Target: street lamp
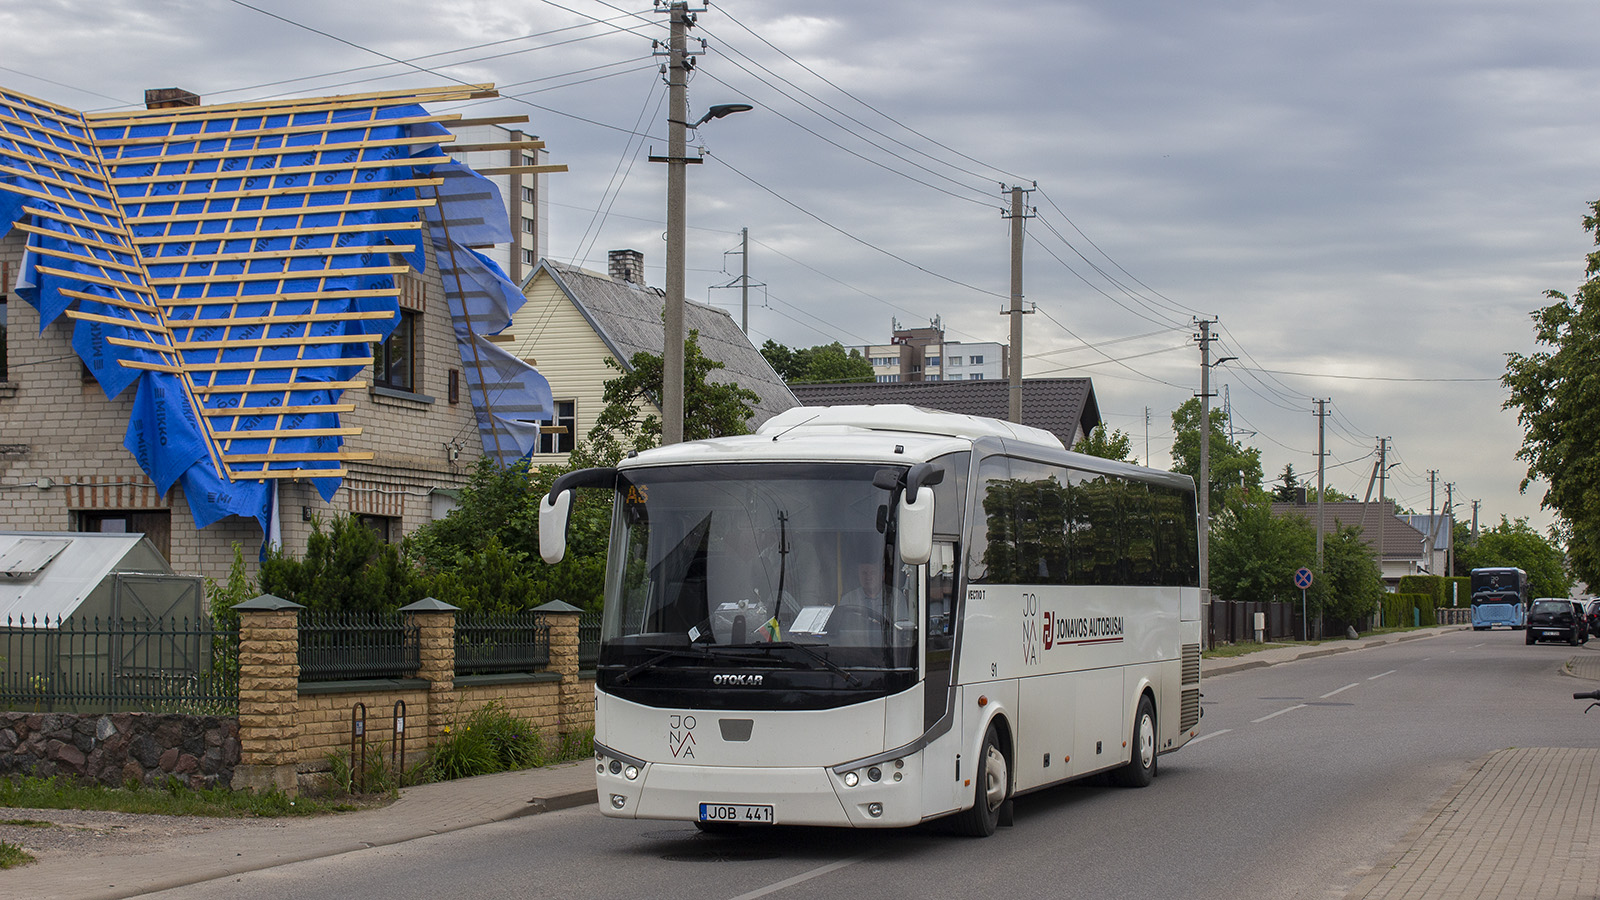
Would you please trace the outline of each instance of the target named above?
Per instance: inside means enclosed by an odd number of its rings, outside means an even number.
[[[753,109],[749,103],[732,103],[713,106],[693,126],[689,124],[686,86],[688,69],[687,30],[693,22],[685,1],[675,0],[668,9],[670,16],[669,63],[668,156],[650,158],[668,164],[667,197],[667,240],[664,324],[662,408],[662,446],[683,441],[684,409],[684,320],[686,253],[686,165],[702,161],[687,158],[686,131],[713,119]]]

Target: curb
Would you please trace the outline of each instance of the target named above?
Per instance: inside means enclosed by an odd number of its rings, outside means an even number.
[[[1440,630],[1394,634],[1364,639],[1336,646],[1306,648],[1285,659],[1276,660],[1241,658],[1237,661],[1222,661],[1208,668],[1202,661],[1202,677],[1213,677],[1245,670],[1274,666],[1296,661],[1323,657],[1412,640],[1426,639],[1453,632],[1464,630],[1471,626],[1436,626]]]

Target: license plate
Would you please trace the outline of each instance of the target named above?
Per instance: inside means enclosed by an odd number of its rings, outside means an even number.
[[[1546,631],[1542,632],[1542,636],[1547,637],[1556,637],[1560,635],[1560,632],[1554,631]]]
[[[723,822],[733,824],[774,824],[773,805],[727,804],[701,803],[699,807],[699,820],[703,822]]]

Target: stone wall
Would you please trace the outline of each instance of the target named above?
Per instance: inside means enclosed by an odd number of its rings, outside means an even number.
[[[0,712],[0,775],[18,774],[45,777],[60,775],[110,786],[141,785],[158,787],[174,776],[195,789],[230,784],[241,754],[237,720],[229,717],[136,713],[91,714]]]
[[[594,727],[593,678],[579,673],[578,610],[561,602],[540,607],[550,630],[550,663],[542,672],[455,678],[454,608],[430,599],[401,611],[418,619],[423,645],[420,669],[409,678],[301,685],[298,661],[298,605],[264,595],[240,605],[239,713],[237,718],[128,713],[110,714],[0,713],[0,774],[61,775],[110,785],[159,783],[170,774],[199,787],[218,783],[245,790],[297,792],[301,776],[328,770],[331,756],[350,751],[353,709],[365,706],[364,731],[369,755],[379,743],[386,754],[394,752],[396,701],[404,702],[407,767],[422,761],[430,747],[477,710],[491,703],[537,728],[549,748],[557,747],[567,735],[579,734]]]

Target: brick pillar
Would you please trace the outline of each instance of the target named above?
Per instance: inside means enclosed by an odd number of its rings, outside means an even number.
[[[232,607],[240,613],[239,688],[239,737],[242,758],[234,771],[232,787],[261,792],[276,788],[293,797],[299,792],[296,774],[298,734],[298,612],[302,606],[267,593]]]
[[[455,615],[459,608],[430,597],[400,609],[418,624],[420,633],[420,666],[416,676],[429,682],[426,732],[422,736],[422,746],[431,746],[443,736],[445,727],[453,722],[456,714],[457,693],[454,685],[455,663]]]
[[[533,611],[542,614],[549,625],[550,661],[548,671],[560,674],[558,725],[558,733],[562,735],[583,730],[593,724],[593,706],[585,700],[579,678],[579,621],[582,610],[558,599],[537,607]]]

